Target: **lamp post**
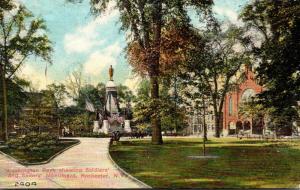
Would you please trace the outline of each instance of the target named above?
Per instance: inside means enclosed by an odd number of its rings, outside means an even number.
[[[203,118],[203,156],[206,156],[206,149],[207,133],[206,117],[206,115],[210,114],[206,111],[207,106],[206,105],[206,101],[207,99],[204,94],[202,97],[202,107],[201,107],[203,111],[203,116],[202,114]]]

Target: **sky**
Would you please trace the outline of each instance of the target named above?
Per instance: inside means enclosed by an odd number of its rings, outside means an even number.
[[[36,16],[44,19],[48,28],[47,34],[52,42],[54,51],[52,56],[53,62],[52,66],[47,66],[47,74],[45,74],[46,63],[38,58],[30,57],[18,74],[23,77],[31,81],[34,88],[39,89],[45,88],[47,84],[64,82],[71,73],[81,68],[84,80],[88,83],[96,84],[101,81],[105,83],[108,79],[108,69],[111,64],[114,68],[114,81],[118,84],[122,84],[126,85],[133,90],[136,89],[139,79],[131,71],[131,69],[125,57],[124,48],[126,45],[125,32],[120,31],[119,11],[111,9],[101,16],[95,17],[89,13],[90,9],[89,0],[85,0],[81,3],[74,4],[68,3],[64,0],[18,0],[22,3]],[[249,0],[215,0],[213,10],[216,14],[218,18],[229,21],[236,24],[242,24],[238,19],[238,15],[241,9]],[[198,25],[196,14],[191,13],[192,21],[193,25]]]

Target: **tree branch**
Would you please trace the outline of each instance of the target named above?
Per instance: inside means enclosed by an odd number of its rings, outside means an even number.
[[[9,80],[15,73],[23,63],[28,56],[26,54],[19,63],[8,77]]]

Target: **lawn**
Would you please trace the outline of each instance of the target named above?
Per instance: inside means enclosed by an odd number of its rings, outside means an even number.
[[[180,188],[187,187],[191,188],[195,187],[208,188],[294,188],[299,186],[300,182],[300,141],[296,140],[285,142],[270,142],[259,140],[251,140],[231,138],[213,139],[208,142],[207,149],[209,155],[216,155],[220,158],[204,159],[192,159],[187,156],[202,155],[202,140],[195,138],[169,138],[164,140],[164,145],[152,145],[149,140],[134,140],[122,141],[115,145],[111,145],[110,150],[111,155],[118,165],[138,179],[153,187],[169,187]]]
[[[69,147],[79,142],[78,140],[72,139],[62,139],[64,140],[59,140],[59,142],[54,148],[50,149],[50,148],[45,151],[41,152],[38,151],[30,152],[25,151],[12,148],[1,148],[0,151],[1,151],[9,155],[19,161],[25,164],[32,164],[40,162],[46,161],[54,155],[60,151]]]

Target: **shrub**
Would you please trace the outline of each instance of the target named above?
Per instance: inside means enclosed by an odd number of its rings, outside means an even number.
[[[49,149],[55,149],[59,143],[58,138],[57,136],[47,133],[40,133],[42,134],[34,133],[30,133],[25,136],[26,137],[21,138],[9,139],[9,141],[7,143],[8,147],[11,148],[26,151],[32,152],[35,151],[44,152],[48,150]]]
[[[76,136],[81,137],[89,137],[102,138],[109,137],[109,135],[102,133],[87,132],[81,132],[77,134],[76,135]]]

